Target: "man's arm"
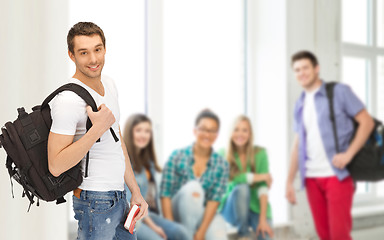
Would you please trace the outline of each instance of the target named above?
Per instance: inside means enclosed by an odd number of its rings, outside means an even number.
[[[171,221],[174,221],[172,209],[172,205],[171,198],[169,197],[162,197],[161,199],[161,203],[163,215],[165,219],[167,219]]]
[[[355,121],[359,124],[354,138],[353,139],[346,152],[337,154],[334,157],[332,162],[335,167],[341,169],[345,168],[348,163],[352,160],[355,155],[361,148],[367,140],[374,127],[374,121],[366,110],[367,109],[363,109],[354,117]]]
[[[137,183],[132,169],[130,160],[127,149],[124,142],[121,134],[121,130],[119,128],[120,136],[120,140],[125,159],[125,166],[126,164],[124,178],[127,185],[132,194],[131,201],[131,205],[132,207],[135,203],[136,204],[140,206],[140,211],[136,217],[135,220],[137,221],[146,216],[147,216],[148,212],[148,205],[144,199],[141,194],[140,189]]]
[[[207,231],[209,226],[216,214],[217,209],[219,205],[219,202],[215,201],[207,201],[205,209],[203,218],[200,226],[196,232],[194,236],[194,239],[196,240],[205,238],[206,231]]]
[[[295,134],[294,141],[291,153],[290,167],[289,170],[288,177],[286,185],[286,197],[288,201],[292,204],[296,204],[296,198],[295,194],[294,185],[293,187],[295,177],[298,170],[298,161],[299,143],[299,139],[297,134]]]
[[[68,170],[80,162],[81,160],[87,153],[93,145],[112,125],[115,121],[114,115],[112,113],[103,103],[100,107],[98,112],[93,112],[90,106],[87,107],[87,113],[93,125],[87,133],[77,141],[73,143],[74,135],[63,135],[50,132],[48,140],[48,161],[49,171],[56,177]]]

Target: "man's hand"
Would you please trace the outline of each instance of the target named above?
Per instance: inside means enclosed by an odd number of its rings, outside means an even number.
[[[341,153],[334,155],[332,162],[332,163],[336,168],[340,169],[344,169],[348,163],[352,160],[352,156],[350,155],[346,152],[342,153]]]
[[[97,112],[93,112],[92,108],[88,105],[86,109],[89,117],[92,123],[93,127],[97,128],[102,134],[110,128],[114,123],[116,121],[114,116],[112,112],[105,104],[101,104],[98,110],[100,110]]]
[[[136,204],[140,206],[140,211],[136,217],[135,216],[135,221],[137,221],[143,218],[148,215],[148,205],[142,196],[140,192],[136,192],[138,193],[132,193],[131,201],[130,203],[132,207],[135,203]]]
[[[293,186],[293,184],[287,184],[286,189],[286,197],[288,201],[292,204],[296,204],[296,199],[295,190]]]
[[[266,239],[266,235],[267,233],[270,238],[273,238],[273,232],[271,228],[267,222],[266,220],[261,220],[263,221],[260,221],[256,231],[256,237],[258,237],[260,233],[264,239],[265,237]]]
[[[199,229],[198,229],[194,236],[193,240],[204,240],[205,238],[205,232],[204,232]]]

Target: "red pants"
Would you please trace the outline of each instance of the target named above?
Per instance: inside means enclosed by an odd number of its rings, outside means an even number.
[[[321,240],[351,240],[352,220],[351,212],[354,189],[354,184],[352,178],[348,177],[342,181],[339,181],[337,177],[325,177],[323,178],[306,178],[306,190],[317,232]]]

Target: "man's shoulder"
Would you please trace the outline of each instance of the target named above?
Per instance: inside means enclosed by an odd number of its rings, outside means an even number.
[[[349,100],[356,98],[357,98],[357,96],[353,91],[351,87],[347,84],[343,83],[336,83],[333,90],[334,91],[333,94],[336,101],[341,101],[347,104],[353,103]]]
[[[86,105],[85,101],[78,95],[72,91],[66,90],[56,95],[54,99],[52,100],[52,104],[53,106],[58,105],[69,105],[85,107]]]
[[[338,82],[336,82],[334,86],[334,89],[335,93],[342,93],[348,91],[349,91],[351,90],[350,86],[344,83]]]

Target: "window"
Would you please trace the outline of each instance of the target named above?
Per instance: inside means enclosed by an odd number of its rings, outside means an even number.
[[[384,106],[383,102],[384,98],[384,37],[383,32],[384,16],[384,0],[342,0],[342,81],[350,85],[353,90],[364,103],[371,114],[379,119],[384,119]],[[375,184],[369,183],[358,183],[357,188],[357,202],[368,201],[374,201],[381,197],[384,197],[384,182],[380,182]]]
[[[193,130],[195,117],[201,110],[208,108],[217,113],[221,121],[221,126],[219,135],[215,145],[215,149],[227,147],[229,136],[230,126],[238,114],[244,113],[244,84],[243,7],[242,1],[222,1],[218,0],[210,1],[199,0],[191,1],[165,0],[164,5],[164,105],[164,119],[163,123],[164,131],[164,155],[161,159],[165,162],[173,150],[192,144],[193,140]]]

